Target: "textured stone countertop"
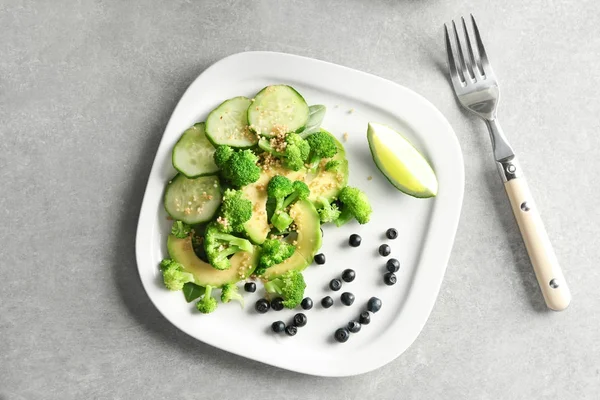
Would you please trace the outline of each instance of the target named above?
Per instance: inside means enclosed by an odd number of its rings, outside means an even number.
[[[470,0],[199,1],[46,1],[0,0],[0,317],[0,399],[196,399],[208,396],[220,399],[597,399],[600,386],[600,259],[599,255],[600,143],[600,2],[544,0],[486,2]],[[137,219],[149,169],[164,128],[179,97],[198,74],[224,56],[246,50],[274,50],[318,58],[378,75],[414,89],[435,104],[453,125],[463,149],[466,176],[465,199],[455,244],[437,303],[421,335],[402,356],[379,370],[353,378],[330,379],[299,375],[225,353],[190,338],[168,323],[154,308],[142,288],[135,265],[134,242]],[[493,162],[485,125],[458,108],[447,80],[443,23],[471,12],[476,15],[502,89],[501,117],[504,129],[518,153],[573,294],[573,301],[566,313],[547,312]]]

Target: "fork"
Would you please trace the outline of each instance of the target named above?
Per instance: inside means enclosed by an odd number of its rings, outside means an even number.
[[[452,20],[452,29],[456,50],[453,46],[447,25],[444,25],[446,46],[451,80],[457,97],[461,105],[484,120],[489,131],[497,167],[526,247],[529,257],[546,304],[551,310],[560,311],[566,309],[571,301],[571,295],[548,236],[517,159],[501,128],[497,118],[497,108],[500,96],[498,82],[492,69],[473,15],[470,16],[476,45],[476,53],[471,43],[471,37],[465,19],[461,17],[466,51],[464,51],[455,22]]]

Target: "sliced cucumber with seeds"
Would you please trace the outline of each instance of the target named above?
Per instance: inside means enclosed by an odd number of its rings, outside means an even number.
[[[207,136],[213,145],[226,145],[238,148],[248,148],[254,146],[258,140],[257,136],[248,127],[247,111],[251,103],[250,99],[240,96],[225,101],[210,113],[207,118],[205,127]]]
[[[305,100],[296,90],[289,86],[285,85],[268,86],[262,90],[255,96],[255,100],[248,109],[248,122],[252,130],[259,135],[272,136],[279,133],[298,132],[302,131],[307,123],[309,115],[309,108]]]
[[[172,156],[172,162],[174,167],[188,178],[194,178],[206,175],[215,174],[219,169],[213,160],[213,156],[215,149],[205,135],[205,123],[198,123],[185,131],[173,149]]]
[[[221,190],[218,177],[216,176],[206,176],[190,179],[181,174],[177,174],[169,183],[166,188],[164,198],[164,205],[167,212],[174,219],[179,220],[191,225],[197,224],[211,220],[222,202]]]

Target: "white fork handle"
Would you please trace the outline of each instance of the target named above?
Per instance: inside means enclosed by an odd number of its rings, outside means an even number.
[[[552,310],[561,311],[567,308],[571,300],[571,294],[567,285],[540,215],[531,194],[525,178],[521,176],[509,180],[504,183],[510,202],[536,276],[547,306]]]

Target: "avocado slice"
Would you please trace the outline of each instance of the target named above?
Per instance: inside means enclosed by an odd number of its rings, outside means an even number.
[[[314,202],[320,197],[324,197],[330,202],[336,199],[341,189],[347,186],[349,173],[348,162],[345,156],[345,150],[343,146],[331,133],[326,132],[333,137],[336,143],[338,150],[335,156],[330,159],[341,162],[336,171],[327,171],[320,169],[313,178],[307,177],[305,181],[309,187],[311,193],[309,199]]]
[[[271,230],[269,226],[266,211],[267,195],[266,188],[271,178],[276,175],[284,175],[293,180],[303,179],[304,171],[292,171],[280,167],[278,168],[272,168],[267,171],[262,171],[260,177],[257,181],[242,188],[242,191],[245,197],[253,203],[253,212],[250,220],[244,224],[248,236],[251,241],[256,244],[262,244]]]
[[[167,246],[168,252],[171,258],[184,266],[185,270],[193,274],[197,285],[204,286],[210,285],[211,286],[219,287],[229,283],[235,283],[250,276],[257,266],[259,252],[256,248],[253,253],[239,252],[233,255],[231,259],[231,268],[227,270],[217,270],[207,263],[198,258],[195,253],[192,246],[191,237],[183,239],[178,238],[173,235],[169,235],[167,242]]]
[[[320,228],[320,221],[319,216],[315,208],[309,200],[301,200],[293,204],[290,208],[290,215],[293,219],[297,227],[296,250],[292,256],[281,263],[267,269],[263,277],[268,280],[272,279],[291,270],[296,270],[301,271],[311,264],[315,254],[320,249],[322,242],[322,236]]]

